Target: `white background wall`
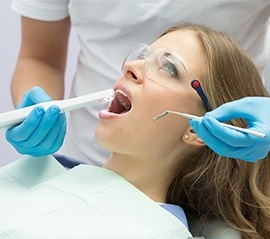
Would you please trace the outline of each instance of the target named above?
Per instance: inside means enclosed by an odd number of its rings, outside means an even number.
[[[9,88],[10,82],[16,61],[20,43],[20,16],[11,10],[10,5],[12,0],[0,0],[0,113],[10,110],[14,109],[11,98]],[[70,45],[72,46],[69,51],[67,74],[66,73],[67,81],[66,91],[65,95],[68,96],[70,85],[71,80],[76,66],[76,59],[78,51],[78,44],[77,39],[73,31],[71,33]],[[4,165],[9,162],[13,161],[19,157],[15,150],[6,142],[5,137],[5,130],[0,129],[0,166]],[[269,64],[266,72],[266,77],[270,83],[270,64]],[[270,89],[270,84],[268,84],[268,89]]]
[[[10,82],[17,59],[20,43],[20,16],[16,13],[10,8],[11,0],[0,0],[0,113],[15,109],[14,108],[11,98],[10,91]],[[67,79],[67,83],[65,95],[67,97],[69,94],[70,85],[72,78],[76,65],[76,61],[79,47],[76,36],[72,30],[71,34],[71,38],[69,43],[73,47],[69,49],[68,66],[68,70],[66,75]],[[4,165],[16,159],[20,156],[16,151],[10,144],[6,142],[5,137],[5,130],[0,129],[0,166]]]

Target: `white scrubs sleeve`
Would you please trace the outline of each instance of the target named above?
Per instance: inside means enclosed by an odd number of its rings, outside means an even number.
[[[23,16],[39,20],[48,21],[55,21],[63,19],[69,16],[68,6],[69,4],[69,0],[13,0],[11,6],[13,10]]]

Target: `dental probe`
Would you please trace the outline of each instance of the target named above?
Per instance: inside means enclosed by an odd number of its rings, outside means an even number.
[[[167,110],[153,118],[154,122],[155,121],[169,114],[170,113],[182,116],[183,117],[189,119],[201,119],[202,117],[197,116],[185,113],[176,112],[176,111]],[[266,134],[261,133],[253,131],[248,129],[235,126],[224,123],[220,123],[224,126],[244,133],[253,135],[261,138],[265,138],[266,136]]]
[[[10,111],[3,113],[0,114],[0,128],[4,128],[6,129],[18,124],[22,122],[35,107],[40,106],[42,106],[46,111],[51,105],[56,105],[60,108],[61,112],[61,113],[77,109],[82,108],[89,105],[91,102],[91,104],[96,103],[109,102],[113,100],[115,94],[113,89],[108,89],[110,90],[106,90],[94,93],[68,99],[64,100],[56,100],[39,103],[31,106]]]

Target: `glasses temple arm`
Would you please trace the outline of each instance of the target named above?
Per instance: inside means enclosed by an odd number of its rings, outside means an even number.
[[[211,109],[211,107],[207,98],[201,86],[200,82],[196,79],[191,81],[191,85],[194,90],[196,90],[196,91],[202,100],[204,104],[206,111],[210,111]]]

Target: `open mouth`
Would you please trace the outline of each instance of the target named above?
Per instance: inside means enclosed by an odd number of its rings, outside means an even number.
[[[118,89],[115,92],[115,97],[113,101],[111,103],[108,109],[109,112],[117,114],[122,114],[127,112],[131,109],[132,105],[131,102],[128,97],[122,90]]]

